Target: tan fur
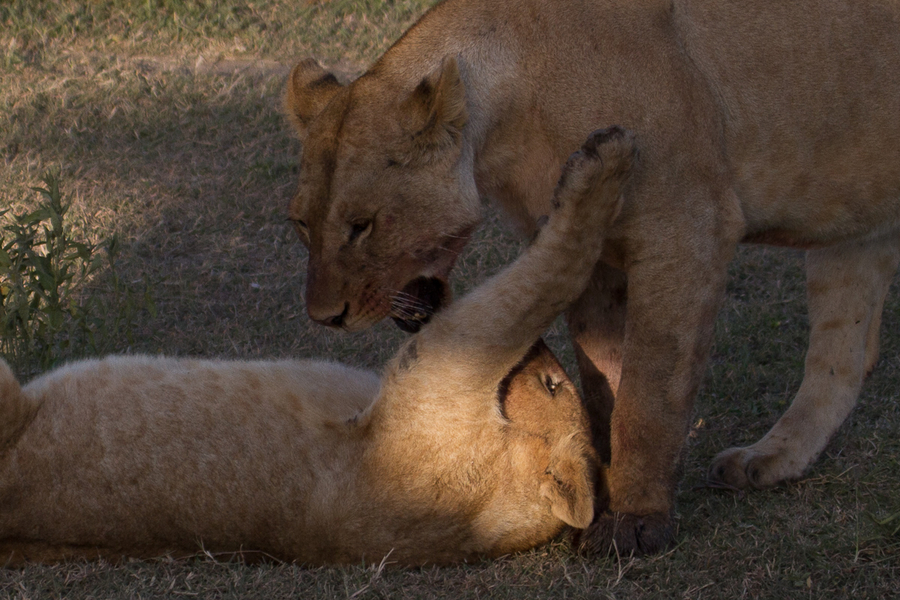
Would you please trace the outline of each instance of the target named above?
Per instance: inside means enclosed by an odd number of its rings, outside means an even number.
[[[735,0],[600,0],[595,2],[524,0],[447,0],[428,13],[364,75],[346,87],[317,91],[292,85],[286,103],[304,143],[298,192],[289,209],[310,249],[306,302],[311,318],[352,330],[368,326],[391,312],[390,296],[419,274],[446,277],[461,243],[478,218],[479,197],[492,197],[527,234],[548,208],[546,201],[562,159],[589,129],[619,122],[637,132],[643,158],[592,284],[570,313],[569,321],[602,454],[609,456],[610,513],[592,546],[606,548],[611,540],[599,538],[614,530],[619,551],[653,551],[666,543],[676,470],[696,389],[703,373],[729,262],[740,240],[809,248],[811,343],[804,382],[790,414],[759,445],[726,453],[715,460],[711,474],[735,485],[768,485],[801,475],[852,407],[865,371],[876,363],[879,315],[886,287],[900,256],[900,2],[821,0],[739,2]],[[357,218],[372,224],[365,238],[348,244],[348,224]],[[320,113],[295,100],[310,97],[327,104]],[[436,118],[422,123],[422,109],[410,110],[412,97]],[[831,385],[833,371],[841,374],[841,385]]]
[[[549,350],[534,342],[556,315],[581,292],[602,249],[602,237],[621,207],[621,185],[629,173],[634,145],[630,135],[616,129],[596,134],[572,157],[555,199],[561,206],[520,260],[445,311],[403,346],[381,377],[350,367],[317,361],[235,362],[136,356],[78,362],[47,374],[20,389],[7,366],[0,362],[0,564],[80,558],[192,554],[201,550],[321,564],[387,560],[402,564],[441,563],[513,552],[546,542],[565,526],[586,527],[593,517],[593,480],[599,467],[590,443],[587,418],[575,388]]]

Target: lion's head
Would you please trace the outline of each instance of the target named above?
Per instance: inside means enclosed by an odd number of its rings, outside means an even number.
[[[390,314],[402,328],[415,331],[447,299],[447,277],[479,218],[479,202],[471,170],[460,167],[473,158],[465,151],[462,132],[467,122],[465,91],[455,59],[449,59],[410,90],[368,73],[345,87],[312,59],[299,63],[290,75],[284,104],[303,144],[297,193],[291,201],[288,215],[309,252],[306,300],[309,317],[322,324],[354,331],[368,327]]]
[[[541,480],[541,495],[549,501],[554,516],[577,529],[587,527],[592,520],[594,492],[605,493],[605,483],[598,458],[591,442],[588,417],[577,389],[551,350],[540,338],[500,384],[498,394],[503,414],[510,422],[510,428],[518,435],[519,455],[531,457],[534,462],[528,466],[538,471],[524,474],[521,480]]]

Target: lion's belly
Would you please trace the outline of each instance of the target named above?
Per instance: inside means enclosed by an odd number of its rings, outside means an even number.
[[[744,241],[805,248],[821,246],[842,241],[900,230],[900,182],[887,176],[843,182],[828,178],[827,174],[815,182],[809,182],[809,171],[799,170],[779,180],[772,176],[751,181],[736,180],[736,191],[743,209],[746,226]],[[806,188],[805,193],[798,191],[797,186]]]
[[[799,107],[785,106],[780,114],[741,123],[729,129],[727,137],[730,176],[733,188],[742,206],[748,240],[799,246],[816,246],[851,238],[900,229],[900,121],[895,115],[900,114],[900,103],[896,106],[897,112],[889,116],[877,103],[856,110],[865,113],[865,118],[852,119],[853,101],[836,102],[844,105],[833,111],[841,113],[835,120],[826,115],[801,115]],[[835,121],[847,123],[847,127],[833,127]],[[797,119],[784,119],[793,112]],[[770,121],[773,126],[757,126]]]
[[[786,3],[775,0],[762,0],[749,12],[744,3],[733,0],[703,2],[681,1],[676,20],[687,50],[714,93],[722,115],[731,182],[744,210],[748,239],[803,246],[818,245],[900,227],[900,28],[900,6],[896,3],[852,3],[830,0],[802,0]]]

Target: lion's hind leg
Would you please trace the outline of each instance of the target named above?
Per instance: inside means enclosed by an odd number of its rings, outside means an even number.
[[[807,253],[807,288],[811,334],[803,382],[790,408],[761,440],[751,446],[727,449],[716,456],[710,469],[710,479],[740,488],[764,488],[799,477],[824,448],[830,438],[846,418],[855,404],[865,376],[874,366],[877,359],[881,312],[890,282],[900,262],[900,237],[893,235],[872,241],[847,243]]]

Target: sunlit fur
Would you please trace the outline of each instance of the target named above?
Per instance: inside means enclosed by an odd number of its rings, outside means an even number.
[[[585,528],[593,517],[593,486],[599,467],[590,441],[587,418],[576,390],[550,351],[535,341],[558,313],[580,293],[602,248],[602,235],[621,209],[621,185],[629,174],[634,144],[630,135],[616,129],[590,137],[583,151],[573,156],[556,196],[560,207],[535,241],[514,264],[447,309],[402,347],[381,376],[337,364],[313,361],[224,361],[128,356],[78,362],[41,376],[21,389],[6,364],[0,361],[0,564],[80,558],[194,554],[202,550],[221,556],[234,553],[315,564],[386,561],[402,564],[441,563],[504,554],[546,542],[567,525]]]

